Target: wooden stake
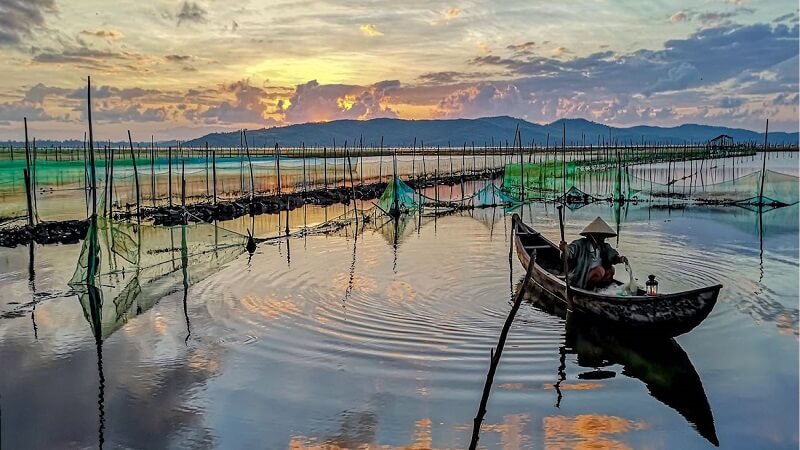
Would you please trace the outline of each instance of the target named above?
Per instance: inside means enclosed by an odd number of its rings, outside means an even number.
[[[134,177],[136,200],[136,206],[137,220],[141,221],[140,206],[140,191],[138,171],[136,160],[136,157],[134,152],[130,130],[128,130],[129,143],[130,147],[130,151],[134,173]]]

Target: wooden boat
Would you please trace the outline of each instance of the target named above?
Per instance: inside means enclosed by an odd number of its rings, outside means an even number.
[[[722,284],[674,293],[647,296],[641,288],[635,296],[610,295],[577,288],[570,288],[574,312],[590,316],[597,321],[605,322],[620,331],[624,330],[654,335],[675,336],[688,332],[704,320],[714,307]],[[534,265],[531,276],[532,280],[557,301],[566,304],[566,284],[564,278],[560,253],[557,245],[526,224],[515,214],[512,219],[515,236],[514,241],[518,257],[526,269],[533,259]],[[615,285],[623,286],[622,282],[614,280]]]

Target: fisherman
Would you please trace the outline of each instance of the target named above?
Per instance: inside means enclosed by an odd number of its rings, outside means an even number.
[[[608,237],[612,237],[618,235],[611,227],[598,216],[594,221],[587,225],[580,234],[585,237],[574,241],[568,245],[564,240],[559,243],[563,259],[563,252],[567,251],[568,266],[570,270],[569,286],[590,290],[609,285],[612,281],[615,273],[613,265],[628,262],[626,257],[622,256],[604,240]]]

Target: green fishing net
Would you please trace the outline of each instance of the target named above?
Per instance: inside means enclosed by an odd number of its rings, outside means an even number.
[[[78,295],[85,313],[97,336],[104,339],[122,326],[130,318],[148,310],[161,299],[173,293],[179,292],[218,271],[244,252],[247,237],[208,223],[196,223],[174,227],[165,227],[121,222],[98,216],[91,222],[73,275],[69,284]],[[102,298],[112,298],[111,302],[103,303]]]

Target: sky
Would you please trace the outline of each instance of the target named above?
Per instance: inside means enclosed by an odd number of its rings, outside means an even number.
[[[772,130],[798,131],[798,5],[796,0],[696,0],[692,1],[588,0],[551,1],[529,0],[427,0],[275,1],[172,0],[130,1],[0,0],[0,139],[23,140],[22,119],[27,116],[31,133],[39,138],[82,139],[86,126],[86,81],[91,75],[93,118],[97,138],[124,140],[128,129],[140,140],[186,139],[217,131],[262,128],[308,122],[386,117],[413,119],[467,118],[508,115],[543,124],[562,118],[583,118],[615,126],[697,123],[763,130],[766,117]]]

